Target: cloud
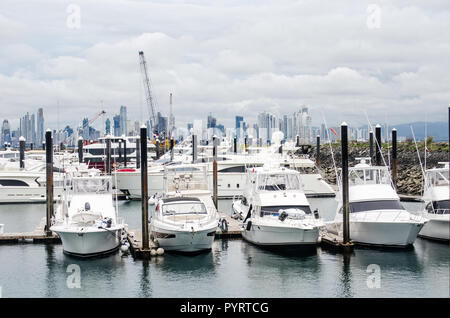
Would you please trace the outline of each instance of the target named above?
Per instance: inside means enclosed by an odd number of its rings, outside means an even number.
[[[77,30],[66,28],[67,3],[48,0],[33,6],[33,14],[22,14],[32,6],[26,2],[6,0],[0,7],[8,8],[8,16],[0,15],[0,39],[4,45],[0,49],[0,117],[13,121],[27,111],[35,112],[38,107],[44,107],[47,123],[55,127],[58,121],[76,126],[84,116],[92,116],[103,108],[110,118],[119,111],[120,105],[127,105],[129,117],[134,120],[148,116],[139,68],[138,51],[144,50],[149,68],[153,92],[159,110],[168,115],[169,92],[174,94],[174,111],[177,123],[182,126],[196,119],[205,119],[210,112],[218,118],[218,122],[232,128],[235,115],[243,115],[250,125],[256,121],[257,113],[264,110],[280,115],[292,113],[304,104],[308,105],[313,115],[313,124],[321,125],[323,112],[330,126],[345,121],[355,125],[366,124],[365,111],[372,121],[406,122],[423,119],[425,112],[430,120],[444,120],[450,96],[448,88],[450,81],[450,44],[446,35],[450,29],[450,8],[446,1],[381,3],[381,24],[379,29],[368,29],[366,23],[368,1],[342,4],[329,1],[269,1],[257,2],[225,1],[185,3],[177,1],[163,2],[123,1],[104,2],[78,1],[81,11],[81,28]]]

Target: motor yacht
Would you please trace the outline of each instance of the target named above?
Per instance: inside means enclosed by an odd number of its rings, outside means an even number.
[[[164,176],[165,189],[164,194],[155,200],[155,209],[151,216],[150,228],[151,238],[155,241],[157,245],[163,248],[167,251],[188,252],[198,252],[211,249],[218,223],[218,216],[216,208],[213,203],[206,179],[206,165],[200,165],[182,165],[174,167],[165,167]]]
[[[392,183],[388,167],[384,166],[374,166],[370,165],[370,158],[356,158],[361,161],[353,167],[349,167],[349,215],[350,239],[359,244],[400,247],[405,247],[413,244],[416,239],[419,232],[427,221],[426,219],[409,212],[402,205]],[[342,192],[337,196],[338,202],[336,215],[334,221],[327,223],[327,230],[342,237],[342,224],[343,220],[342,207]]]
[[[325,224],[319,216],[318,211],[312,212],[310,205],[302,188],[301,176],[299,172],[288,168],[270,167],[265,166],[249,169],[247,176],[247,182],[245,194],[240,199],[234,200],[232,205],[235,213],[245,216],[243,223],[243,231],[242,235],[245,240],[258,245],[271,246],[317,245],[319,237],[319,230]]]
[[[422,215],[429,220],[420,231],[419,236],[425,238],[448,241],[450,232],[450,211],[449,198],[450,194],[449,185],[449,162],[444,163],[438,163],[444,167],[429,169],[425,170],[425,182],[424,187],[423,200],[425,203],[425,208]]]
[[[122,219],[119,219],[117,215],[117,208],[114,204],[113,199],[111,183],[111,177],[105,176],[85,176],[81,177],[73,177],[70,185],[57,208],[50,230],[57,233],[61,238],[64,252],[71,255],[82,257],[88,257],[111,253],[115,251],[119,248],[121,241],[121,233],[125,226]]]

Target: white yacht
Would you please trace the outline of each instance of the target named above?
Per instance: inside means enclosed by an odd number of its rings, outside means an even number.
[[[317,210],[313,213],[301,185],[300,172],[285,168],[270,168],[266,166],[249,169],[246,191],[242,199],[233,201],[233,208],[235,212],[244,216],[242,237],[246,240],[257,245],[272,246],[313,245],[318,244],[319,230],[325,223],[320,219]]]
[[[425,210],[422,215],[429,220],[422,229],[419,234],[420,237],[439,240],[449,240],[450,228],[450,211],[449,198],[450,194],[449,183],[449,162],[445,163],[438,163],[444,166],[440,168],[428,169],[425,172],[425,181],[423,197],[425,204]]]
[[[335,196],[335,193],[331,186],[327,183],[316,170],[315,163],[308,158],[304,157],[295,158],[291,155],[275,153],[273,149],[260,148],[262,152],[250,154],[218,154],[217,158],[218,172],[218,194],[219,198],[233,198],[234,196],[243,194],[247,176],[246,169],[253,167],[261,167],[268,162],[272,162],[280,167],[285,167],[300,171],[301,175],[301,179],[306,196],[317,197]],[[192,156],[188,154],[181,154],[177,153],[172,163],[165,157],[160,160],[149,164],[148,175],[148,189],[150,194],[157,193],[161,193],[163,189],[163,182],[164,166],[170,164],[189,163],[192,161]],[[141,195],[140,182],[140,169],[128,168],[130,169],[120,169],[116,172],[117,176],[117,188],[132,199],[140,199]],[[208,180],[210,188],[212,187],[213,177],[213,172],[212,163],[214,159],[210,154],[203,156],[199,156],[197,162],[202,163],[208,163]]]
[[[401,203],[398,195],[394,189],[388,167],[382,166],[370,166],[370,158],[356,158],[361,162],[353,167],[349,167],[349,215],[350,239],[359,244],[400,247],[405,247],[413,244],[416,239],[419,232],[427,221],[425,218],[407,212]],[[337,198],[338,204],[335,221],[327,223],[327,230],[342,237],[342,224],[343,220],[342,207],[342,193],[340,192]]]
[[[205,250],[210,250],[213,242],[218,224],[218,216],[217,211],[211,198],[211,193],[208,189],[208,185],[206,181],[206,165],[184,165],[176,167],[166,167],[165,172],[165,190],[164,195],[155,202],[156,207],[151,217],[150,228],[151,238],[161,247],[166,251],[189,252],[199,252]]]
[[[58,234],[62,241],[64,252],[68,254],[83,257],[87,257],[110,253],[118,249],[121,242],[121,233],[125,225],[122,220],[117,217],[117,209],[114,205],[111,186],[111,177],[101,176],[90,176],[88,177],[72,177],[72,186],[67,191],[57,208],[53,224],[50,229]]]

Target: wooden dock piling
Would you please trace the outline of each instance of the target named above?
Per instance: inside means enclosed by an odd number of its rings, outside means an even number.
[[[46,148],[46,222],[45,231],[48,238],[53,234],[50,230],[51,224],[51,219],[54,213],[54,208],[53,191],[54,186],[53,181],[54,183],[53,174],[53,151],[52,134],[50,130],[48,129],[45,134]]]
[[[147,157],[147,130],[145,126],[142,126],[140,132],[140,143],[142,151],[141,152],[141,192],[142,202],[141,200],[142,208],[142,220],[141,218],[142,226],[142,247],[143,253],[150,252],[149,246],[148,217],[148,190]]]

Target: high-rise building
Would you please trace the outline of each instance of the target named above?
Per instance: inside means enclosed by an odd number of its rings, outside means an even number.
[[[193,127],[193,123],[187,123],[187,126],[188,134],[190,134],[191,130]]]
[[[235,119],[236,138],[239,140],[239,138],[244,137],[240,135],[241,129],[243,128],[241,123],[243,122],[243,116],[236,116]]]
[[[258,122],[259,134],[259,138],[262,138],[263,143],[270,142],[272,137],[272,132],[279,129],[279,125],[277,125],[277,118],[272,114],[265,112],[258,114]]]
[[[82,134],[81,134],[84,140],[90,140],[89,126],[89,122],[88,118],[83,118],[82,123]]]
[[[215,128],[216,126],[216,118],[212,116],[211,112],[208,116],[207,123],[207,128]]]
[[[168,118],[163,116],[162,116],[160,112],[158,112],[157,115],[157,132],[160,137],[168,137],[167,126],[168,128]]]
[[[127,135],[127,107],[125,106],[121,106],[120,109],[120,135]]]
[[[31,122],[30,120],[31,127],[30,138],[30,142],[36,145],[36,125],[35,114],[32,114],[31,117]]]
[[[5,143],[11,143],[11,134],[10,127],[9,123],[7,119],[5,119],[2,124],[1,135],[1,145],[2,147]]]
[[[113,122],[114,136],[121,136],[121,124],[120,115],[115,115],[113,118]]]
[[[36,143],[37,145],[41,145],[43,143],[44,139],[44,123],[43,108],[38,108],[37,116],[37,120],[36,139]]]
[[[110,135],[111,133],[111,122],[109,118],[107,118],[105,122],[105,133],[106,135]]]

